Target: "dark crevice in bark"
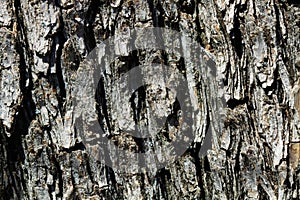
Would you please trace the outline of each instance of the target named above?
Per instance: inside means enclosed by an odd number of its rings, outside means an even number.
[[[154,2],[157,4],[154,4],[153,0],[147,0],[150,10],[151,14],[152,14],[153,26],[156,27],[164,27],[164,19],[163,15],[164,11],[160,3],[161,2]]]
[[[181,57],[179,60],[179,61],[176,65],[177,69],[182,73],[185,78],[186,78],[186,69],[185,62],[184,58]]]
[[[90,162],[91,162],[88,155],[85,153],[84,154],[85,166],[90,179],[92,182],[93,183],[95,184],[95,181],[93,175],[94,172],[92,171]]]
[[[59,87],[59,93],[57,98],[58,100],[58,105],[62,116],[64,116],[65,112],[65,108],[64,104],[66,96],[66,91],[64,79],[62,69],[61,63],[62,55],[62,51],[65,41],[66,43],[66,38],[65,38],[63,33],[61,33],[58,35],[58,39],[59,47],[56,53],[56,61],[55,59],[56,65],[56,73],[58,81]]]
[[[133,93],[129,100],[130,104],[131,102],[131,106],[133,113],[133,119],[136,125],[138,125],[139,121],[140,121],[142,116],[141,115],[142,111],[144,110],[146,105],[145,106],[146,92],[146,86],[141,86]],[[135,102],[135,98],[138,98],[138,102],[136,106]]]
[[[106,177],[107,181],[109,184],[109,190],[108,192],[110,193],[109,196],[112,197],[112,198],[117,196],[118,195],[117,190],[118,192],[117,187],[117,183],[115,175],[115,172],[110,167],[106,166],[105,165],[106,173]]]
[[[11,130],[7,130],[11,133],[10,137],[5,136],[5,146],[7,154],[7,160],[8,168],[7,172],[11,178],[10,177],[10,181],[11,193],[7,195],[13,198],[15,193],[20,200],[27,191],[26,184],[24,177],[20,177],[16,174],[24,174],[20,164],[24,162],[25,155],[22,143],[23,143],[23,135],[28,135],[28,128],[32,120],[35,116],[35,105],[32,99],[32,95],[31,91],[32,87],[31,66],[33,62],[32,53],[29,49],[28,40],[26,34],[26,28],[23,21],[23,14],[21,8],[21,2],[17,0],[13,2],[14,9],[13,10],[16,21],[17,26],[17,30],[14,30],[19,33],[15,39],[16,51],[20,57],[19,69],[20,77],[20,81],[19,83],[22,95],[22,102],[18,105],[17,112],[13,118],[13,122]],[[27,66],[26,57],[28,58],[28,64]],[[16,194],[13,190],[18,191]]]
[[[242,34],[240,28],[240,20],[241,20],[239,16],[240,10],[240,5],[238,5],[235,7],[235,11],[233,24],[233,28],[230,33],[230,36],[232,44],[239,59],[241,59],[241,58],[243,54]]]
[[[54,191],[56,186],[56,181],[58,181],[58,189],[59,193],[55,195],[57,196],[55,197],[62,197],[63,195],[63,173],[61,167],[60,168],[59,156],[53,141],[52,138],[50,131],[51,128],[49,126],[48,128],[44,130],[47,134],[51,144],[49,152],[47,151],[50,162],[51,160],[51,164],[53,179],[53,184],[52,186],[48,186],[50,191],[50,189],[51,187]],[[52,195],[53,194],[49,195],[52,196]],[[51,153],[50,151],[51,149]]]
[[[226,64],[226,67],[225,78],[223,79],[224,81],[223,80],[224,86],[228,86],[230,72],[231,64],[229,60]]]
[[[170,138],[168,126],[173,126],[177,128],[178,128],[179,124],[180,126],[179,120],[178,113],[181,109],[180,104],[177,98],[176,98],[172,106],[172,111],[167,117],[165,125],[166,132],[164,132],[164,135],[168,142],[172,142],[172,138]]]
[[[187,78],[186,75],[186,68],[185,61],[184,57],[176,57],[176,60],[179,60],[175,62],[176,66],[176,67],[181,74],[183,75],[185,79]],[[171,57],[175,57],[175,55],[171,53],[173,52],[168,52],[165,50],[160,50],[162,59],[163,59],[163,63],[165,66],[169,66],[170,64],[169,58]],[[180,48],[179,52],[182,56],[183,54],[182,50],[181,52],[182,46],[182,42],[180,37],[180,44],[179,42]],[[159,62],[155,62],[159,64],[162,62],[157,61]],[[160,45],[162,46],[161,43]],[[164,77],[167,78],[169,77]],[[162,49],[164,49],[163,47]]]
[[[297,186],[298,187],[299,187],[298,182],[299,179],[295,176],[297,175],[293,175],[293,180],[296,180],[292,185],[291,189],[294,191],[297,191],[298,194]],[[299,196],[295,196],[297,197],[293,197],[292,200],[298,200],[299,198]]]
[[[165,24],[165,28],[169,28],[175,31],[180,31],[180,27],[178,22],[180,21],[180,15],[178,15],[178,18],[175,22],[174,19],[169,19],[169,21],[166,21]]]
[[[146,187],[145,182],[145,178],[147,175],[147,173],[143,174],[145,173],[141,173],[140,175],[139,173],[141,185],[141,192],[142,196],[146,196],[146,190],[145,185]]]
[[[55,157],[53,154],[52,159],[53,164],[54,162],[55,168],[56,173],[54,175],[54,179],[58,180],[59,193],[55,195],[57,196],[55,197],[63,197],[63,191],[64,193],[63,186],[63,173],[58,160],[56,159],[56,155]]]
[[[284,97],[284,90],[283,85],[281,79],[280,79],[276,85],[277,85],[276,88],[276,95],[278,99],[279,104],[283,104],[285,100]]]
[[[107,28],[111,30],[107,30],[107,33],[111,34],[106,36],[109,37],[111,35],[112,37],[115,33],[116,25],[118,24],[118,20],[120,20],[119,15],[122,9],[121,5],[120,7],[117,8],[116,11],[117,12],[114,20],[113,21],[113,22],[110,27]],[[123,1],[121,0],[121,4]]]
[[[155,177],[157,179],[159,187],[160,187],[161,195],[162,195],[161,197],[158,193],[157,196],[158,194],[158,199],[166,199],[170,198],[168,196],[168,192],[167,187],[169,183],[168,182],[169,179],[171,179],[171,176],[170,171],[164,168],[160,169],[157,173]]]
[[[6,148],[7,152],[7,161],[8,165],[9,183],[10,187],[12,190],[9,194],[8,196],[15,196],[12,194],[17,194],[18,199],[21,199],[24,193],[28,189],[24,188],[23,187],[24,190],[21,189],[22,185],[21,181],[17,175],[17,174],[23,170],[20,167],[20,162],[21,158],[23,161],[24,157],[24,152],[23,148],[19,146],[15,146],[15,145],[19,145],[21,144],[21,140],[20,138],[11,136],[12,137],[6,138],[7,144]],[[17,191],[22,191],[20,192],[16,192]],[[14,189],[15,192],[13,192]]]
[[[280,24],[280,20],[279,17],[280,15],[278,7],[275,3],[274,5],[275,12],[276,18],[276,29],[275,27],[276,33],[276,45],[282,46],[283,39],[282,32]]]
[[[106,124],[108,128],[108,131],[111,133],[112,130],[109,117],[107,103],[104,85],[104,78],[102,77],[99,81],[95,96],[97,104],[96,109],[98,112],[98,120],[100,124],[101,127],[103,127],[104,123],[104,119],[106,122]]]
[[[284,9],[280,9],[285,6],[281,4],[277,5],[275,2],[274,7],[276,18],[276,45],[280,46],[280,50],[278,53],[281,57],[290,75],[294,75],[297,74],[293,67],[293,62],[292,58],[287,56],[288,49],[286,48],[290,45],[288,45],[289,34],[285,34],[287,35],[284,37],[282,29],[282,27],[285,27],[286,30],[288,30],[288,26],[286,23],[286,21],[284,13]],[[289,76],[289,81],[290,79],[292,86],[294,83],[294,78],[293,76]],[[280,22],[280,13],[283,19],[283,23]]]
[[[89,26],[84,27],[84,42],[87,49],[87,52],[91,52],[96,46],[96,41],[94,37],[94,33],[93,28],[91,25]]]
[[[272,98],[272,95],[268,95],[268,90],[269,91],[272,91],[272,94],[276,91],[278,90],[278,85],[280,78],[279,72],[278,69],[279,71],[278,67],[279,69],[278,65],[277,65],[274,71],[273,78],[274,76],[274,80],[271,85],[272,86],[267,86],[264,90],[266,94],[267,95],[271,98]]]
[[[34,116],[35,107],[34,103],[32,99],[32,95],[31,91],[33,87],[32,77],[31,70],[31,66],[33,63],[33,54],[29,48],[28,39],[25,33],[26,33],[26,26],[24,25],[23,18],[23,14],[21,10],[21,4],[19,0],[15,0],[14,3],[15,13],[17,21],[17,29],[19,33],[23,33],[16,38],[16,50],[20,57],[19,69],[20,73],[20,87],[23,97],[22,106],[20,107],[24,107],[24,111],[27,118],[25,119],[32,119]],[[29,64],[26,61],[26,56],[24,55],[27,55]],[[28,87],[26,84],[27,80],[28,82]]]
[[[136,149],[135,149],[134,153],[146,153],[148,151],[148,147],[146,146],[146,142],[149,140],[146,138],[141,138],[133,137],[133,139],[136,145]],[[142,161],[140,162],[145,162],[143,161]]]
[[[257,13],[256,8],[255,1],[252,1],[253,13],[253,17],[254,15],[255,20],[257,20]]]
[[[50,141],[50,147],[46,149],[47,155],[51,164],[49,167],[50,171],[49,172],[52,176],[53,174],[53,184],[47,184],[49,196],[51,200],[53,199],[52,193],[55,192],[56,185],[57,175],[58,174],[56,170],[56,166],[54,160],[56,158],[53,158],[55,154],[55,147],[51,145],[53,144],[52,138],[50,132],[51,127],[46,127],[48,128],[43,128],[44,133],[46,133],[47,134]]]
[[[143,117],[142,115],[144,112],[146,106],[145,102],[146,96],[146,86],[142,86],[136,90],[132,95],[129,101],[131,102],[131,106],[133,114],[134,122],[135,120],[135,124],[137,127],[140,121],[141,121]],[[147,138],[143,138],[142,135],[139,137],[133,137],[134,140],[137,146],[136,154],[137,153],[145,153],[146,151],[145,141],[147,141]],[[134,99],[138,97],[138,101],[137,105],[135,104]],[[137,131],[139,130],[134,130]],[[137,96],[136,94],[137,92]]]
[[[7,155],[7,151],[6,149],[8,148],[7,141],[7,137],[5,134],[5,129],[2,120],[0,120],[0,147],[2,147],[2,150],[0,155],[1,157],[0,164],[1,168],[0,169],[1,171],[0,176],[1,180],[0,189],[0,197],[3,197],[3,199],[10,199],[10,197],[15,197],[13,189],[16,191],[17,188],[16,188],[15,184],[12,179],[12,173],[10,169],[10,164],[9,166],[7,159],[6,161]],[[4,176],[5,172],[9,175],[8,179],[5,180],[3,176]],[[6,180],[7,184],[7,185],[4,184]]]
[[[18,111],[14,118],[13,126],[11,130],[12,136],[8,140],[8,158],[11,162],[15,162],[20,160],[23,161],[25,157],[24,155],[24,151],[22,147],[22,135],[27,135],[29,126],[32,120],[35,116],[35,105],[32,99],[32,95],[31,91],[32,87],[32,80],[30,67],[27,71],[26,69],[27,67],[24,55],[23,47],[21,46],[20,42],[17,42],[16,47],[17,47],[17,51],[20,57],[20,64],[19,68],[20,72],[20,87],[23,97],[22,101],[19,107],[18,106]],[[29,85],[26,87],[27,80],[29,80]]]
[[[300,7],[300,4],[299,0],[287,0],[287,3],[294,6]]]
[[[101,1],[97,0],[91,0],[88,10],[85,17],[84,24],[84,41],[87,52],[91,52],[96,46],[96,41],[94,35],[93,24],[95,20],[97,14],[99,10],[99,6],[101,5]]]
[[[48,193],[51,200],[54,200],[52,194],[54,191],[55,193],[55,187],[56,186],[52,185],[47,184],[48,189]]]
[[[179,8],[179,10],[185,13],[189,14],[193,14],[195,10],[195,8],[198,2],[196,4],[195,0],[189,0],[191,1],[183,0],[179,0],[177,4]]]
[[[28,57],[29,64],[28,69],[29,67],[31,70],[31,66],[33,65],[33,53],[29,47],[29,44],[27,36],[27,27],[25,26],[23,18],[24,14],[22,11],[21,5],[21,1],[19,0],[14,0],[14,14],[16,19],[17,25],[18,37],[16,38],[17,42],[17,52],[18,50],[21,51],[17,53],[22,53],[22,54],[24,58],[24,52],[23,48],[24,48]],[[30,74],[31,76],[31,73]]]
[[[247,96],[244,98],[239,100],[235,99],[229,99],[227,102],[227,106],[231,109],[233,109],[239,106],[239,105],[248,104],[246,103],[250,100],[249,99]]]
[[[205,100],[205,105],[207,112],[205,113],[206,115],[206,121],[205,132],[205,136],[206,138],[209,131],[209,127],[211,126],[211,117],[210,112],[209,110],[211,109],[209,105],[208,99]],[[203,154],[202,153],[202,148],[201,147],[199,153]],[[205,85],[204,88],[206,87]]]
[[[201,162],[201,161],[206,158],[203,158],[203,156],[200,160],[199,154],[202,144],[198,142],[195,143],[191,145],[195,147],[194,148],[190,148],[190,154],[191,156],[194,160],[194,162],[196,170],[196,174],[198,181],[198,187],[199,187],[201,192],[200,193],[200,198],[203,199],[207,199],[207,195],[205,191],[203,179],[203,174],[202,174],[204,170],[203,170]]]
[[[293,186],[292,185],[289,179],[292,174],[292,172],[291,159],[293,155],[292,154],[291,156],[292,152],[288,150],[287,153],[286,159],[287,161],[287,170],[286,168],[287,175],[285,180],[284,183],[289,189]],[[288,146],[289,148],[292,143],[292,136],[293,135],[289,134],[288,141]],[[283,117],[287,118],[289,116],[284,116],[289,113],[283,113]]]
[[[127,73],[128,72],[132,69],[140,65],[139,59],[140,59],[139,55],[142,50],[135,50],[131,52],[130,51],[128,56],[119,56],[118,58],[121,62],[125,63],[123,64],[117,68],[117,75],[122,76],[122,75]]]
[[[47,73],[47,77],[49,81],[51,86],[56,90],[56,94],[58,102],[58,109],[62,117],[65,113],[65,106],[64,106],[66,95],[66,88],[63,75],[62,68],[62,53],[64,46],[64,45],[67,40],[67,39],[64,33],[64,25],[63,16],[59,16],[60,26],[57,33],[56,34],[51,36],[53,43],[51,48],[51,52],[49,56],[43,58],[45,63],[45,61],[49,61],[49,67]],[[50,69],[55,66],[56,73],[51,73]]]
[[[242,146],[242,142],[240,137],[238,138],[236,137],[234,141],[237,142],[238,142],[237,153],[236,158],[235,156],[235,161],[234,170],[237,177],[237,180],[239,180],[239,173],[241,169],[240,162],[240,155]]]
[[[225,15],[225,10],[221,11],[219,11],[220,9],[216,3],[214,3],[216,10],[218,21],[220,25],[220,29],[224,36],[225,42],[223,43],[228,44],[230,44],[230,36],[227,32],[226,26],[223,19]],[[226,64],[225,77],[224,82],[223,80],[224,86],[225,86],[229,85],[228,84],[231,64],[229,60]],[[226,50],[228,51],[226,52],[230,52],[230,47],[229,45],[225,45],[227,46]]]
[[[258,191],[260,195],[260,199],[270,199],[269,196],[265,190],[261,185],[259,182],[257,189],[258,187]]]
[[[70,174],[71,182],[73,184],[71,184],[73,188],[71,196],[72,199],[80,199],[79,195],[78,197],[77,185],[75,181],[74,172],[72,160],[71,158],[70,164],[70,168],[71,170]],[[76,172],[76,171],[79,169],[75,169],[75,174]]]
[[[60,8],[61,8],[60,1],[62,0],[49,0],[50,2],[51,3],[52,3],[56,6]]]
[[[22,140],[22,136],[28,134],[28,128],[30,124],[32,119],[34,118],[34,114],[31,112],[36,109],[35,108],[32,99],[28,99],[28,96],[24,96],[24,98],[23,102],[20,107],[18,113],[14,118],[14,120],[12,132],[11,136],[7,138],[8,147],[7,151],[8,157],[9,162],[14,163],[19,161],[23,162],[25,158],[24,149],[23,150]],[[14,164],[12,164],[11,167],[14,167]]]
[[[227,152],[231,152],[229,151],[227,151],[226,154],[227,158],[225,162],[226,166],[226,173],[229,178],[226,181],[226,182],[229,186],[230,187],[225,187],[226,194],[228,194],[229,198],[230,199],[234,199],[234,183],[235,185],[234,179],[234,175],[236,179],[237,176],[232,169],[230,164],[228,160],[230,160],[230,156],[228,156]]]
[[[68,153],[72,153],[71,152],[80,150],[82,151],[86,149],[85,145],[81,142],[76,142],[74,146],[72,146],[69,148],[62,148],[62,151],[64,151]]]
[[[203,48],[205,45],[203,39],[202,40],[201,35],[205,33],[205,29],[201,28],[200,20],[199,15],[200,17],[199,8],[200,7],[196,6],[196,16],[195,20],[196,28],[197,37],[196,35],[196,40]]]

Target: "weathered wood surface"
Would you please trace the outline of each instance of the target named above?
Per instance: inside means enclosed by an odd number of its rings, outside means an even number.
[[[300,93],[299,87],[300,49],[299,35],[300,13],[299,2],[290,0],[203,0],[153,1],[117,0],[113,1],[81,0],[1,0],[0,17],[0,199],[189,199],[299,199],[300,187],[299,177],[300,141],[299,135]],[[72,89],[79,65],[94,47],[102,41],[126,28],[143,27],[164,27],[186,32],[215,57],[218,71],[223,77],[227,95],[228,113],[222,135],[217,138],[218,144],[203,158],[198,157],[199,145],[197,141],[183,157],[156,173],[130,174],[118,173],[89,157],[74,131],[72,119]],[[139,53],[135,59],[147,62],[157,59],[163,59],[163,55],[158,52],[156,58]],[[117,69],[123,66],[130,67],[131,56],[116,64],[112,76],[119,76]],[[197,89],[199,99],[206,98],[200,85]],[[159,101],[158,105],[165,106],[166,101]],[[113,112],[107,117],[115,117]],[[192,69],[181,69],[186,72]]]

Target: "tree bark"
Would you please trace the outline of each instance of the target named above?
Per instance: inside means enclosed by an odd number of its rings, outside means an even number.
[[[24,0],[1,0],[0,17],[0,46],[2,50],[0,57],[0,199],[299,199],[300,191],[299,171],[300,147],[299,128],[300,99],[299,80],[300,56],[300,40],[299,35],[300,13],[299,2],[290,0],[205,0],[201,1],[187,0],[146,1],[122,0],[107,1],[99,0],[50,0],[46,1]],[[189,37],[198,42],[215,59],[217,71],[224,83],[227,107],[222,134],[213,136],[214,146],[205,156],[199,156],[199,151],[206,133],[201,124],[194,129],[199,129],[192,144],[180,158],[154,173],[150,172],[129,174],[119,172],[98,161],[88,154],[85,145],[75,131],[73,122],[74,90],[78,69],[85,66],[83,61],[98,44],[127,28],[137,27],[163,27],[187,33]],[[118,94],[109,83],[136,64],[157,61],[169,64],[171,59],[158,50],[154,55],[145,55],[145,51],[136,51],[110,65],[111,74],[107,75],[106,83],[100,83],[106,93],[107,112],[99,111],[104,125],[109,126],[106,119],[112,123],[111,133],[115,131],[117,124],[112,119],[118,119],[118,113],[113,111],[111,97]],[[200,107],[206,102],[210,103],[201,81],[193,74],[189,74],[193,69],[188,66],[182,66],[179,59],[174,65],[186,76],[190,75],[189,83],[196,95]],[[137,91],[133,104],[139,116],[146,116],[144,120],[148,120],[149,112],[137,103],[142,102],[153,103],[154,91],[147,96],[145,91]],[[126,140],[132,148],[140,150],[139,142],[134,140]],[[120,144],[125,141],[122,135],[111,139]],[[164,107],[171,102],[161,100],[157,104]],[[201,109],[200,115],[206,116],[208,109]],[[168,138],[172,133],[168,132],[160,138]],[[216,120],[203,117],[204,122]]]

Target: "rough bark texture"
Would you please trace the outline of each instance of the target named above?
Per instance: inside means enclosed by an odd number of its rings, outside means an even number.
[[[101,0],[1,0],[0,17],[0,199],[178,199],[299,199],[300,191],[299,167],[300,153],[299,123],[300,105],[300,50],[299,33],[300,15],[299,2],[290,0],[205,0],[201,1],[187,0],[146,1],[128,0],[105,1]],[[91,158],[75,133],[72,120],[72,88],[79,65],[93,48],[102,41],[126,28],[143,27],[148,26],[169,28],[179,31],[184,30],[215,57],[217,69],[223,76],[227,95],[228,113],[222,135],[216,139],[217,143],[207,156],[199,158],[198,153],[202,140],[198,139],[180,159],[155,173],[129,174],[118,173]],[[112,65],[112,76],[117,77],[137,61],[141,63],[159,59],[166,59],[161,51],[153,55],[145,55],[140,51]],[[190,73],[191,69],[186,68],[176,61],[175,65],[194,80],[191,84],[198,93],[198,99],[206,98],[199,80]],[[142,90],[138,95],[142,100],[151,102],[150,95],[144,95]],[[115,117],[108,107],[108,112],[102,115],[111,119]],[[140,110],[140,115],[147,116],[147,110]],[[139,145],[137,141],[130,141],[132,146]],[[199,132],[198,137],[203,138],[204,130]],[[111,104],[109,97],[113,95],[108,93],[107,104]],[[159,105],[164,106],[166,101],[158,101]]]

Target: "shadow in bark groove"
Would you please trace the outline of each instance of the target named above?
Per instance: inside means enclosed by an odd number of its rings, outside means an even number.
[[[97,0],[92,0],[90,3],[87,13],[85,17],[84,26],[84,33],[83,38],[84,36],[84,42],[88,52],[91,52],[96,46],[96,41],[94,36],[93,23],[95,21],[96,15],[99,9],[100,4],[101,6],[101,1]]]
[[[230,33],[230,36],[232,44],[235,49],[235,52],[240,60],[243,54],[243,50],[244,46],[242,42],[242,34],[240,28],[240,20],[241,20],[239,16],[240,10],[240,5],[237,5],[235,8],[235,13],[234,17],[233,28]]]
[[[164,19],[162,13],[164,13],[164,11],[160,3],[158,2],[154,2],[156,3],[155,5],[153,0],[148,0],[148,2],[151,14],[152,14],[152,18],[154,27],[164,27]]]

